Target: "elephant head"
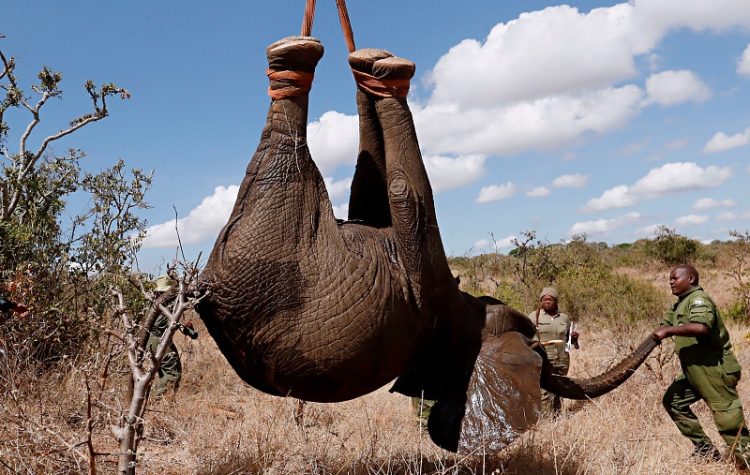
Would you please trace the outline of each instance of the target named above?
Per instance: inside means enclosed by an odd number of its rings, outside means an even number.
[[[428,425],[433,441],[448,449],[469,452],[481,443],[498,450],[537,421],[541,386],[567,397],[584,398],[602,394],[623,381],[647,355],[649,347],[625,361],[610,374],[583,382],[552,375],[542,349],[533,346],[534,325],[523,315],[491,297],[476,298],[460,291],[449,269],[437,223],[431,187],[424,168],[406,96],[415,65],[384,50],[366,49],[352,52],[348,59],[358,87],[356,98],[360,123],[360,148],[352,186],[348,221],[336,220],[322,177],[310,156],[306,140],[308,97],[315,68],[324,51],[319,41],[310,37],[289,37],[267,47],[270,107],[257,151],[248,166],[229,220],[220,233],[199,283],[206,294],[197,310],[231,366],[248,384],[270,394],[321,402],[337,402],[361,396],[396,379],[392,391],[438,400]]]

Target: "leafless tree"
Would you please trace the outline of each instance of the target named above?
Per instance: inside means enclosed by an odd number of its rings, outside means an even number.
[[[127,347],[127,355],[132,375],[132,385],[125,402],[125,411],[121,416],[118,425],[112,427],[112,431],[119,443],[119,454],[118,473],[131,475],[135,473],[138,446],[142,436],[144,416],[148,402],[150,388],[158,372],[164,356],[169,350],[174,334],[182,326],[180,322],[185,312],[195,306],[205,296],[198,293],[196,285],[199,272],[197,264],[183,265],[182,276],[171,268],[167,274],[178,283],[170,292],[166,292],[157,297],[151,292],[147,291],[141,281],[135,277],[131,278],[131,283],[139,288],[146,298],[153,302],[153,311],[145,318],[142,326],[137,325],[127,310],[122,292],[116,288],[113,292],[116,299],[116,310],[122,322],[124,334],[118,337]],[[145,350],[149,330],[159,313],[167,317],[169,324],[154,353]]]

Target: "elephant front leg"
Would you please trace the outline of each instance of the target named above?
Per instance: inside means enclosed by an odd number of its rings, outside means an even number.
[[[272,44],[267,48],[270,104],[259,146],[249,165],[229,220],[218,237],[201,279],[202,288],[211,291],[199,308],[201,317],[227,359],[242,378],[257,388],[273,394],[286,394],[286,388],[279,388],[272,373],[279,360],[295,352],[295,341],[301,337],[291,330],[287,322],[294,322],[309,311],[307,294],[314,283],[316,256],[311,251],[320,239],[333,244],[340,238],[323,179],[310,155],[306,139],[307,129],[308,97],[315,68],[323,53],[323,48],[318,40],[307,37],[289,37]]]

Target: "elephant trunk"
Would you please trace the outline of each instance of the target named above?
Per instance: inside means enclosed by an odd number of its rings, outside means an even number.
[[[610,370],[605,373],[591,378],[580,380],[557,375],[552,373],[552,366],[544,354],[544,359],[541,378],[541,387],[559,396],[570,399],[583,400],[598,397],[605,394],[614,389],[627,380],[646,359],[653,349],[661,343],[652,336],[648,336],[632,354],[622,360]]]

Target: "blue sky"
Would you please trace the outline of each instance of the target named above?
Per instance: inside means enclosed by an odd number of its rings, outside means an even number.
[[[563,4],[543,1],[386,1],[348,3],[357,46],[385,48],[418,64],[409,99],[433,190],[446,252],[451,255],[492,251],[491,234],[505,252],[512,237],[532,228],[551,243],[585,232],[591,240],[619,243],[646,237],[661,223],[700,240],[727,239],[729,229],[750,229],[750,112],[750,3],[746,0],[691,0],[583,1]],[[153,207],[143,214],[152,227],[139,261],[148,272],[175,256],[174,207],[178,210],[180,231],[188,255],[207,254],[228,214],[246,165],[257,145],[268,107],[265,47],[276,39],[299,33],[304,1],[265,2],[229,1],[37,2],[2,0],[0,49],[17,58],[17,73],[25,87],[44,64],[63,72],[64,100],[48,105],[37,140],[88,109],[84,80],[114,81],[132,92],[132,99],[110,103],[111,116],[54,145],[58,152],[74,146],[87,151],[86,169],[98,171],[122,157],[129,166],[155,170],[154,186],[148,197]],[[354,87],[333,2],[319,2],[313,34],[322,40],[327,52],[318,66],[311,96],[309,139],[311,152],[327,180],[336,213],[344,218],[357,144]],[[26,117],[9,117],[15,132]],[[85,204],[74,201],[69,212],[75,214]]]

